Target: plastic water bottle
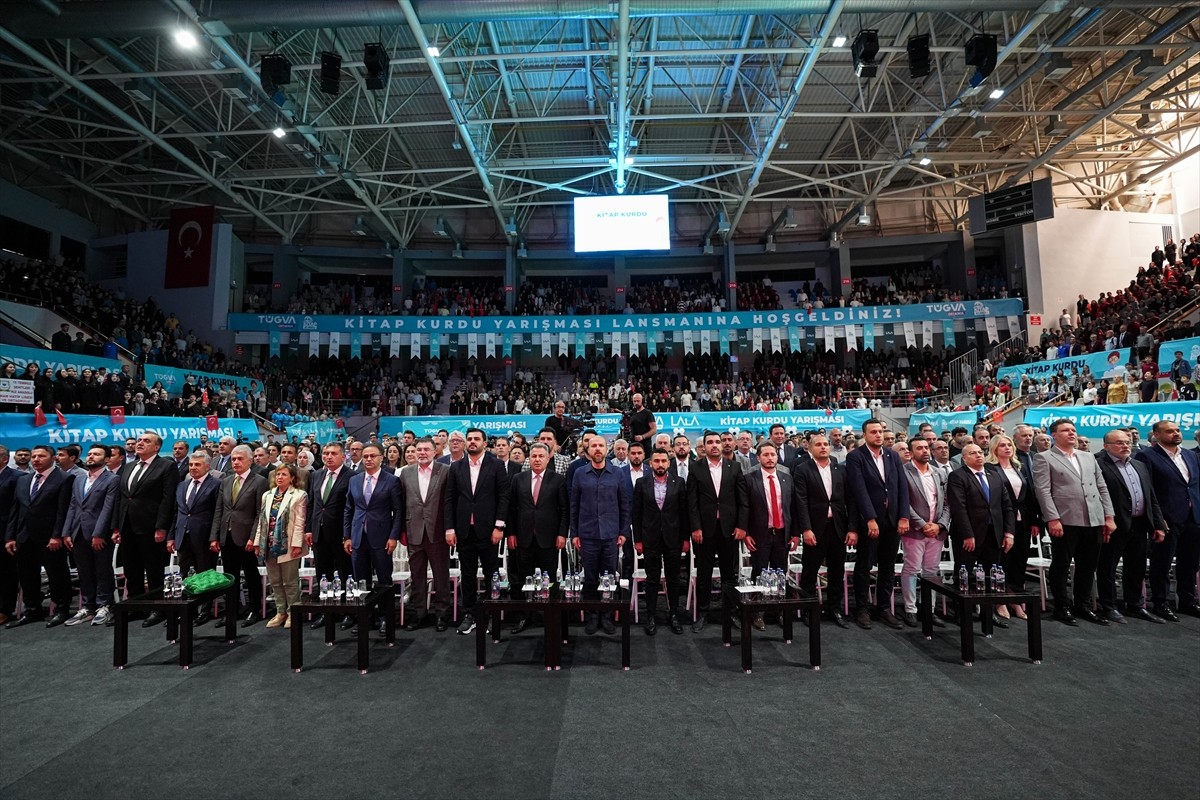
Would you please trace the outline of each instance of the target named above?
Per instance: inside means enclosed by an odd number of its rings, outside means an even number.
[[[968,571],[966,565],[960,565],[958,572],[958,586],[961,591],[967,591],[969,588]]]
[[[550,587],[551,583],[549,573],[547,572],[542,575],[540,587],[540,596],[544,599],[548,599],[550,594]]]
[[[977,563],[974,570],[975,588],[978,591],[986,591],[985,572],[983,566],[979,563]]]
[[[606,569],[601,578],[601,591],[607,595],[611,593],[612,589],[612,579],[610,574]]]
[[[322,576],[319,583],[319,599],[323,601],[329,599],[330,589],[330,584],[328,578],[324,576]]]
[[[491,595],[492,599],[499,599],[501,591],[499,571],[494,571],[491,582]]]
[[[993,589],[1001,592],[1006,591],[1006,580],[1004,571],[1001,565],[995,565],[995,575],[993,579]]]
[[[196,573],[195,567],[194,566],[189,568],[189,570],[187,574],[187,578],[191,578],[195,577]]]
[[[539,590],[542,582],[542,572],[540,568],[535,568],[532,578],[532,583],[535,590]]]
[[[173,593],[175,597],[183,597],[183,577],[177,570],[173,577]]]
[[[332,600],[337,601],[341,599],[342,591],[342,584],[340,576],[335,576],[332,588]]]

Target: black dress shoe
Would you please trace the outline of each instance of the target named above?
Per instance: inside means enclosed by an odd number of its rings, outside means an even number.
[[[683,633],[683,626],[677,614],[672,614],[669,620],[669,624],[671,629],[674,634],[679,635]]]
[[[60,611],[49,617],[46,623],[46,627],[49,628],[55,627],[64,624],[69,619],[71,615],[64,611]]]
[[[529,615],[520,615],[511,627],[511,633],[518,634],[527,629],[530,623]]]
[[[165,616],[160,612],[156,610],[151,612],[148,616],[142,623],[142,628],[148,628],[153,627],[165,621]]]
[[[741,624],[740,619],[738,614],[731,614],[731,625],[734,630],[741,630]]]
[[[1169,605],[1155,606],[1154,614],[1166,621],[1178,623],[1179,619],[1175,612],[1171,609]]]
[[[448,620],[444,617],[437,617],[435,628],[437,632],[445,632],[448,628]]]
[[[28,614],[13,618],[5,624],[5,628],[10,629],[19,627],[36,622],[41,621],[42,617],[40,615]]]
[[[657,627],[656,622],[653,618],[649,618],[645,624],[644,628],[647,635],[654,636],[657,631]]]
[[[590,636],[595,634],[599,627],[598,615],[592,614],[594,615],[589,615],[585,627],[585,634]]]
[[[1054,618],[1069,626],[1077,626],[1078,624],[1074,616],[1070,610],[1054,611]]]
[[[214,617],[213,622],[214,627],[223,627],[225,623],[225,616],[222,614]]]
[[[757,614],[752,619],[752,625],[755,630],[762,631],[766,629],[765,621],[763,615]]]
[[[870,611],[866,608],[859,608],[855,615],[858,626],[865,630],[870,630],[872,626]]]
[[[1104,616],[1109,622],[1119,624],[1126,624],[1125,616],[1121,614],[1119,610],[1115,609],[1109,609],[1103,612]]]
[[[1144,608],[1135,608],[1127,611],[1126,617],[1132,617],[1156,624],[1165,624],[1166,620]]]
[[[849,627],[849,623],[845,615],[840,610],[835,610],[830,613],[829,618],[834,624],[841,628],[846,629]]]
[[[342,620],[340,624],[340,630],[349,630],[355,627],[356,623],[356,617],[347,614]]]
[[[318,614],[313,617],[310,625],[310,629],[316,630],[322,627],[325,622],[325,618],[323,614]]]
[[[251,611],[246,616],[241,623],[241,627],[246,628],[251,627],[262,619],[260,615],[257,611]]]
[[[693,624],[692,627],[692,632],[696,634],[701,633],[707,623],[705,616],[702,612]]]
[[[993,624],[997,627],[1007,629],[1009,626],[1009,621],[993,611],[991,615]]]
[[[911,628],[915,628],[918,627],[918,621],[916,613],[906,611],[904,614],[904,624]]]
[[[412,632],[421,627],[422,620],[415,615],[409,615],[406,619],[405,623],[403,627],[406,632]]]
[[[200,612],[192,623],[197,626],[208,624],[212,620],[212,616],[206,612]]]
[[[1102,617],[1090,608],[1084,607],[1080,607],[1074,611],[1075,618],[1080,618],[1099,625],[1109,625],[1108,619]]]
[[[601,618],[601,627],[604,633],[608,635],[612,635],[615,634],[616,630],[614,623],[610,615],[604,614]]]
[[[935,614],[932,617],[932,623],[934,627],[941,628],[945,628],[946,624],[945,621]]]
[[[903,623],[889,610],[885,609],[880,612],[879,618],[882,622],[889,627],[895,629],[899,629],[903,628]]]
[[[1190,605],[1188,606],[1184,606],[1179,609],[1179,613],[1195,617],[1200,617],[1200,605]]]

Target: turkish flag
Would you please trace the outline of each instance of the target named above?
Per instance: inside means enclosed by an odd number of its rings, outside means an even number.
[[[218,415],[210,415],[206,417],[206,426],[209,431],[216,431],[219,427]]]
[[[164,283],[166,289],[209,287],[210,280],[215,211],[213,206],[176,209],[171,213]]]
[[[113,425],[123,425],[125,422],[125,410],[122,406],[110,407],[110,420]]]
[[[57,420],[60,425],[64,427],[68,425],[67,419],[61,410],[56,410],[56,414]]]
[[[34,413],[34,427],[41,427],[47,423],[47,419],[43,411],[40,406],[35,406]]]
[[[201,400],[202,404],[207,405],[209,404],[209,398],[208,389],[206,388],[202,390],[201,396]]]

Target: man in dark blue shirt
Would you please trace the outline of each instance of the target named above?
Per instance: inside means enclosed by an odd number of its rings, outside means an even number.
[[[587,452],[588,464],[577,469],[569,485],[571,528],[574,546],[580,554],[584,570],[584,592],[596,592],[601,572],[617,573],[619,549],[623,546],[630,530],[632,506],[632,486],[627,474],[607,461],[607,441],[597,434],[589,442]],[[601,621],[599,613],[591,612],[584,632],[591,636],[602,623],[605,633],[612,634],[615,630],[610,613],[605,613]]]

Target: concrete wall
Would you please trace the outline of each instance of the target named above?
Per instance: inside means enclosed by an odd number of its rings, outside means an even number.
[[[95,224],[54,204],[50,201],[0,179],[0,208],[5,216],[47,231],[51,232],[50,253],[51,259],[58,255],[62,236],[85,243],[97,234],[98,230]]]

